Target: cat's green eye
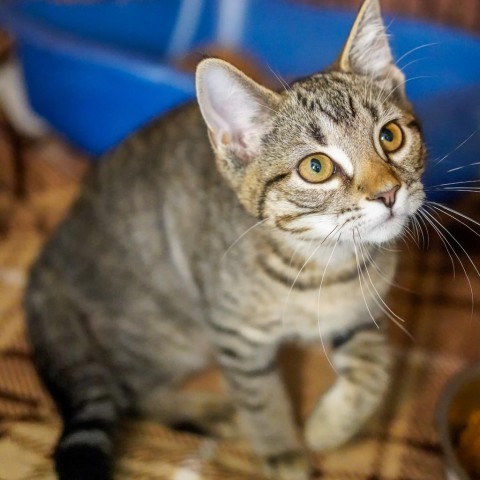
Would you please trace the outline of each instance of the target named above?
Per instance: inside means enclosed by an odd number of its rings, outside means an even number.
[[[330,158],[323,154],[313,154],[303,159],[298,165],[297,169],[301,177],[306,181],[312,183],[320,183],[325,181],[333,175],[335,171],[335,166]]]
[[[380,134],[380,142],[383,150],[387,153],[391,153],[396,151],[402,146],[403,142],[403,133],[401,127],[395,122],[391,122],[382,127]]]

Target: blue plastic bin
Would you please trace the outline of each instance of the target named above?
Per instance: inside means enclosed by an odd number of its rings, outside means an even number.
[[[70,4],[41,0],[4,1],[0,8],[0,22],[13,32],[18,40],[30,100],[34,109],[72,142],[91,153],[100,154],[115,145],[132,131],[153,118],[194,97],[193,76],[174,69],[172,60],[207,45],[220,44],[253,56],[287,79],[318,71],[328,65],[338,54],[354,19],[354,12],[311,7],[283,0],[104,0],[99,2]],[[407,90],[423,122],[431,160],[426,176],[427,185],[472,178],[479,170],[474,166],[445,173],[454,168],[480,161],[480,132],[455,151],[464,140],[477,131],[480,125],[480,40],[461,32],[421,22],[397,18],[386,18],[396,59],[413,50],[400,61],[408,78]],[[437,165],[435,160],[453,151],[446,159]],[[445,192],[434,197],[443,199]]]

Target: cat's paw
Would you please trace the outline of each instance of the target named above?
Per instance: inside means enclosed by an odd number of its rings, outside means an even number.
[[[306,453],[302,451],[290,451],[285,453],[269,456],[264,459],[264,465],[267,475],[273,480],[309,480],[314,478],[313,473],[312,465]]]
[[[325,396],[319,403],[307,421],[305,429],[305,440],[307,445],[311,450],[318,451],[322,451],[335,448],[345,443],[358,433],[364,422],[359,418],[355,418],[350,409],[344,409],[341,402],[335,402],[333,397]]]

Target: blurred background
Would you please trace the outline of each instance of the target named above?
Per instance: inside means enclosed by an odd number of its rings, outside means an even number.
[[[283,81],[324,69],[339,53],[361,0],[90,0],[86,1],[2,0],[0,10],[0,480],[54,479],[49,455],[59,429],[58,417],[34,370],[24,333],[21,300],[30,264],[75,197],[86,173],[105,151],[115,147],[124,137],[156,116],[194,98],[193,75],[196,63],[205,55],[221,56],[268,86],[280,88]],[[443,412],[441,429],[434,413],[452,377],[480,361],[480,275],[477,268],[480,258],[480,200],[477,187],[480,181],[480,0],[381,0],[395,56],[408,77],[407,90],[424,125],[429,157],[425,178],[429,199],[443,203],[436,219],[446,228],[443,239],[430,227],[412,231],[399,246],[402,258],[397,281],[388,301],[416,341],[412,342],[399,329],[391,328],[395,351],[394,380],[391,393],[378,417],[357,441],[338,451],[315,457],[321,478],[333,480],[440,480],[447,465],[462,480],[478,478],[457,463],[457,456],[476,463],[475,451],[455,455],[469,416],[480,410],[480,383],[470,383],[463,400],[450,408],[457,393],[451,393]],[[261,479],[243,443],[206,445],[203,440],[147,422],[128,423],[117,478],[174,479]],[[286,355],[285,370],[301,421],[317,396],[334,377],[320,353],[291,351]],[[188,388],[219,388],[215,371],[198,380]],[[464,438],[465,444],[474,445],[480,434],[473,425]]]
[[[206,55],[215,55],[229,60],[264,84],[278,88],[285,82],[323,69],[334,61],[348,34],[358,4],[352,0],[335,2],[278,0],[183,0],[164,2],[153,0],[115,0],[65,2],[42,0],[5,0],[0,6],[0,21],[9,36],[4,41],[4,59],[8,58],[10,39],[14,39],[16,59],[6,60],[0,79],[0,99],[13,127],[40,137],[49,127],[83,152],[95,158],[116,145],[130,133],[159,115],[195,97],[193,72],[198,61]],[[478,38],[480,3],[473,1],[385,1],[386,24],[395,57],[407,76],[406,90],[425,126],[425,136],[432,162],[425,176],[425,185],[435,187],[444,181],[442,169],[433,168],[440,159],[444,170],[472,164],[480,147],[480,135],[476,135],[480,120],[480,42]],[[449,182],[471,180],[478,169],[468,167],[449,172]],[[434,188],[429,194],[431,199],[443,200],[454,193]],[[30,115],[27,103],[42,119]],[[455,154],[461,144],[461,159]]]

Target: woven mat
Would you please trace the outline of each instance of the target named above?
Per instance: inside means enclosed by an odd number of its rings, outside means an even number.
[[[406,327],[414,338],[414,342],[392,325],[392,333],[396,357],[393,385],[380,413],[359,438],[344,447],[326,455],[318,455],[315,459],[324,480],[437,480],[443,477],[443,463],[433,422],[434,409],[439,395],[448,378],[467,364],[480,359],[480,323],[477,306],[472,318],[470,289],[460,266],[456,265],[456,279],[452,278],[452,265],[439,240],[430,231],[430,246],[422,252],[411,241],[400,245],[402,256],[397,282],[409,290],[394,288],[388,301],[395,311],[406,320]],[[50,453],[59,432],[59,419],[34,370],[25,336],[21,299],[28,268],[45,240],[70,203],[78,188],[86,163],[56,143],[34,148],[27,156],[27,198],[20,200],[12,199],[11,159],[7,147],[0,144],[0,223],[4,222],[0,239],[0,480],[54,479]],[[126,421],[120,437],[116,479],[172,479],[176,480],[223,479],[237,480],[263,478],[246,444],[241,442],[222,442],[173,431],[155,423],[146,421]],[[287,378],[297,405],[300,419],[305,417],[314,400],[333,376],[320,352],[290,351],[283,354],[288,361]],[[480,256],[479,243],[475,236],[447,217],[442,219],[477,262]],[[480,282],[460,247],[457,253],[464,264],[472,285],[475,303],[480,305]],[[480,211],[480,198],[468,197],[456,205],[459,210],[473,216]],[[189,388],[209,388],[216,380],[216,372],[210,372]]]

